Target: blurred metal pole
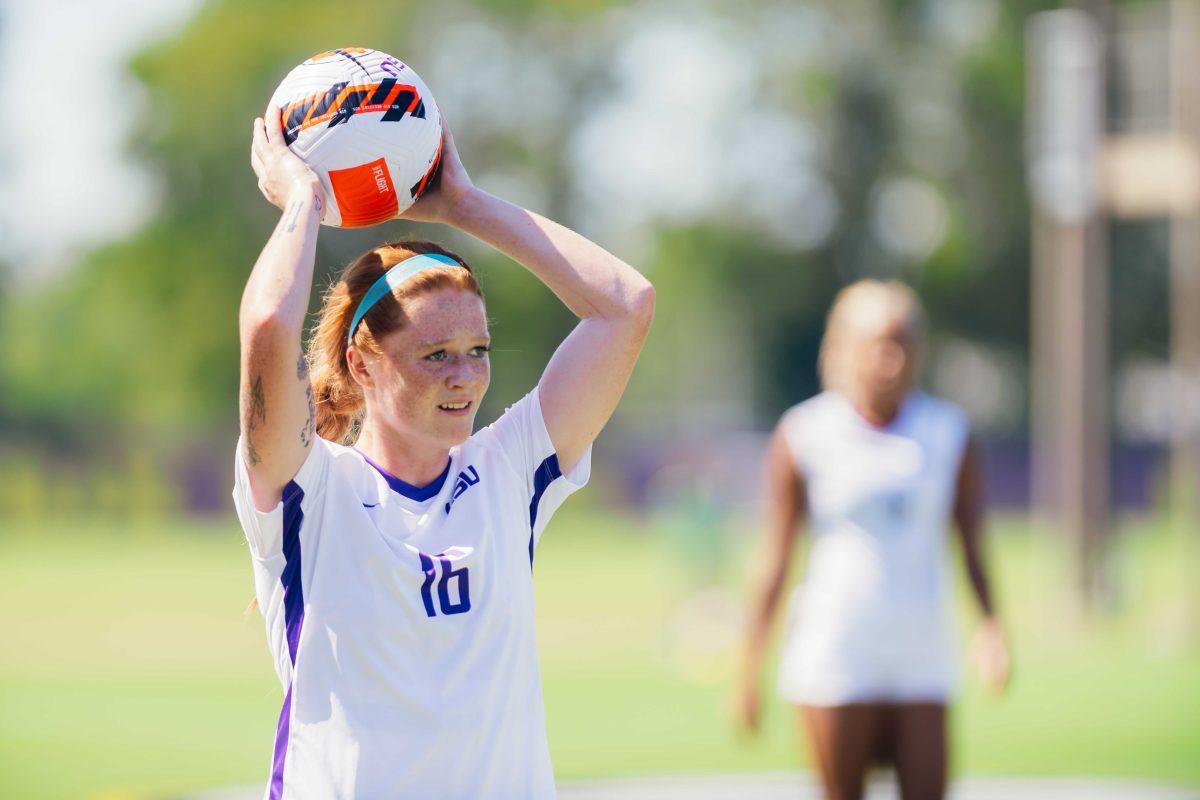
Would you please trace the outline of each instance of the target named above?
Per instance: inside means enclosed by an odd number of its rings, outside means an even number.
[[[1060,354],[1057,350],[1060,284],[1055,266],[1060,258],[1055,249],[1059,242],[1058,226],[1044,214],[1039,213],[1035,204],[1031,223],[1031,345],[1030,349],[1031,453],[1030,486],[1032,519],[1040,527],[1054,527],[1060,523],[1059,453],[1057,431],[1057,403]]]
[[[1193,203],[1176,209],[1171,223],[1170,274],[1171,336],[1170,340],[1171,386],[1171,425],[1170,492],[1172,517],[1177,525],[1189,526],[1194,522],[1196,509],[1194,498],[1200,473],[1197,464],[1200,406],[1200,206]],[[1173,0],[1170,6],[1170,85],[1172,126],[1193,153],[1200,139],[1200,60],[1197,41],[1200,34],[1200,5],[1194,0]]]
[[[1032,392],[1033,479],[1039,518],[1059,523],[1073,542],[1077,555],[1077,585],[1083,606],[1090,609],[1109,594],[1103,565],[1109,518],[1108,482],[1107,253],[1102,243],[1104,229],[1098,217],[1098,158],[1103,130],[1104,69],[1102,32],[1092,17],[1083,11],[1059,10],[1031,16],[1026,31],[1028,61],[1027,138],[1029,181],[1033,203]]]

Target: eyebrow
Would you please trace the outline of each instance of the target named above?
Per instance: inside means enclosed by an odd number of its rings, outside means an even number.
[[[441,347],[449,344],[453,342],[453,339],[442,339],[444,340],[432,341],[425,341],[418,344],[418,349],[424,349],[434,347]],[[490,335],[483,334],[470,337],[475,340],[481,340],[486,342],[490,342]]]

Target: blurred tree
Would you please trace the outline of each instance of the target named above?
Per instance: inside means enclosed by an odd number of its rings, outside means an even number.
[[[410,60],[430,83],[453,125],[469,168],[479,184],[579,227],[646,269],[659,286],[660,318],[616,424],[687,432],[692,424],[760,425],[816,389],[815,358],[826,307],[838,287],[859,276],[899,277],[915,284],[926,301],[938,337],[964,338],[1020,356],[1026,351],[1028,214],[1021,161],[1023,19],[1045,3],[954,0],[891,3],[639,2],[504,0],[438,3],[210,0],[180,33],[139,53],[131,67],[150,95],[132,146],[160,170],[166,188],[158,212],[137,235],[90,253],[72,278],[8,305],[0,317],[0,378],[11,414],[67,446],[103,454],[137,440],[186,473],[195,458],[226,466],[236,426],[237,309],[241,288],[276,214],[257,193],[247,157],[250,123],[288,68],[332,44],[374,44]],[[429,236],[460,250],[480,268],[495,328],[494,385],[483,420],[528,389],[572,319],[535,279],[453,232],[399,222],[363,231],[323,230],[318,249],[319,286],[354,255],[386,237]]]
[[[166,188],[157,216],[129,240],[100,248],[82,260],[72,281],[51,285],[9,308],[2,321],[6,345],[1,368],[13,413],[102,454],[136,433],[166,455],[209,441],[214,430],[231,437],[236,425],[237,341],[236,312],[243,283],[277,213],[259,196],[247,161],[250,123],[287,69],[333,42],[371,41],[403,54],[415,51],[428,26],[414,24],[418,3],[368,2],[331,5],[319,2],[270,2],[251,5],[211,1],[180,34],[145,50],[132,62],[133,71],[151,93],[134,142],[136,150],[160,168]],[[340,265],[382,238],[427,235],[446,240],[447,232],[397,223],[368,231],[323,230],[319,254],[319,288]],[[506,348],[546,353],[549,340],[544,329],[521,320],[546,318],[547,314],[502,313],[499,362]],[[493,308],[499,311],[532,305],[553,308],[546,293],[521,275],[511,282],[492,284]],[[497,3],[496,12],[519,17],[537,11],[537,3]],[[581,2],[571,12],[584,12],[588,4]]]

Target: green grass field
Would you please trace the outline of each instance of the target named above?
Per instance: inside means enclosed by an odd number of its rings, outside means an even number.
[[[266,777],[281,693],[268,659],[259,615],[242,616],[252,593],[250,566],[235,522],[140,526],[132,531],[98,523],[0,524],[0,798],[126,798],[169,797],[212,786],[260,781]],[[740,740],[726,722],[729,645],[735,630],[739,557],[750,542],[730,542],[717,583],[701,579],[674,535],[657,535],[636,523],[568,507],[550,528],[536,561],[539,631],[549,731],[557,772],[563,777],[640,773],[779,769],[802,765],[788,709],[773,703],[759,739]],[[1015,680],[1005,698],[991,698],[969,679],[953,720],[955,770],[975,774],[1078,774],[1138,777],[1200,786],[1200,644],[1185,613],[1196,547],[1148,526],[1127,526],[1117,563],[1124,588],[1119,611],[1096,622],[1072,612],[1067,552],[1058,542],[1009,523],[997,525],[990,550],[1001,601],[1014,632]]]

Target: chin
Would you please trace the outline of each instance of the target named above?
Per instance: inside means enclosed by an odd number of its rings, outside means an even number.
[[[473,430],[474,417],[472,416],[459,423],[443,428],[439,437],[445,446],[452,447],[460,445],[466,442],[472,434]]]

